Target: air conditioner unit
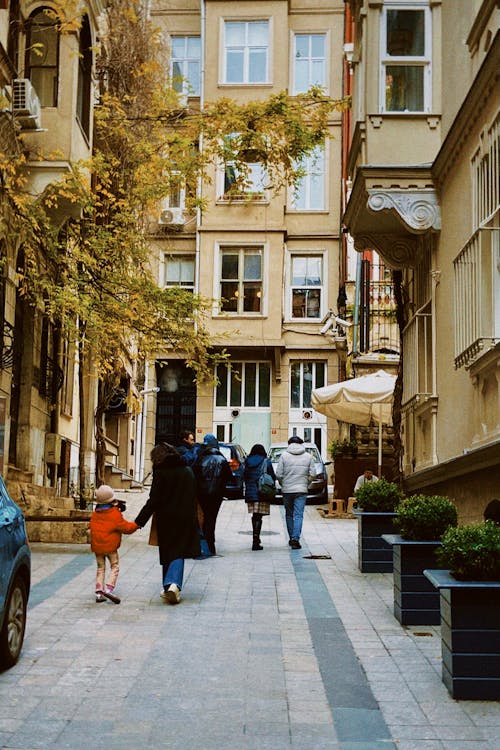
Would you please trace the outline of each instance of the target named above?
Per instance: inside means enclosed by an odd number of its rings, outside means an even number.
[[[183,226],[185,223],[185,218],[183,209],[174,207],[176,208],[165,208],[161,210],[158,221],[159,225],[164,226]]]
[[[41,105],[35,90],[29,79],[13,79],[13,88],[12,111],[16,121],[20,124],[22,129],[39,129],[41,126]]]
[[[313,410],[303,410],[302,413],[302,418],[306,420],[312,419],[313,415]]]

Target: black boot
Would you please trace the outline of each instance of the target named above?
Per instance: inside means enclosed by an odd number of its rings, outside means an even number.
[[[263,548],[260,542],[260,533],[262,525],[262,515],[253,513],[252,518],[253,538],[252,551],[262,550]]]

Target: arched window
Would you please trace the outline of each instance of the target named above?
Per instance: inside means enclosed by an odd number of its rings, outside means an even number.
[[[78,80],[77,95],[77,116],[85,134],[88,139],[90,132],[90,121],[91,83],[92,65],[93,59],[92,55],[90,26],[88,17],[84,15],[80,31]]]
[[[58,85],[59,43],[59,34],[56,20],[51,12],[43,8],[36,10],[29,18],[26,59],[27,75],[34,87],[41,103],[42,107],[57,107]]]

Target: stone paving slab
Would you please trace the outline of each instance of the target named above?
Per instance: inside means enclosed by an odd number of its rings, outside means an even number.
[[[453,701],[441,681],[439,627],[401,627],[392,615],[392,574],[361,574],[357,569],[357,520],[322,518],[313,505],[306,508],[302,550],[292,551],[288,548],[281,506],[273,506],[263,525],[263,552],[251,552],[250,519],[242,500],[223,503],[217,527],[218,557],[186,563],[183,602],[174,608],[160,601],[160,569],[156,549],[147,545],[148,529],[123,539],[118,589],[123,604],[95,604],[93,594],[95,562],[87,546],[33,544],[33,583],[25,645],[19,664],[0,676],[0,748],[23,750],[141,750],[268,750],[496,750],[500,750],[500,705],[487,702]],[[132,519],[148,495],[132,492],[121,495],[128,500],[126,516]],[[306,559],[308,555],[322,555],[332,559]]]

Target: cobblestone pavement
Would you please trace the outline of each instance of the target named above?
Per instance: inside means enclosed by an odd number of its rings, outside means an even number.
[[[392,575],[359,573],[357,566],[357,521],[346,519],[323,519],[313,505],[306,508],[302,550],[291,551],[287,544],[282,508],[274,505],[263,526],[263,552],[251,552],[250,518],[242,501],[224,502],[217,526],[218,557],[187,562],[182,603],[175,607],[160,601],[160,570],[156,549],[147,545],[148,528],[122,540],[119,592],[122,604],[95,603],[93,593],[95,562],[87,546],[33,544],[33,581],[24,651],[17,666],[0,675],[0,748],[23,750],[285,750],[500,750],[500,703],[452,700],[442,682],[438,627],[401,627],[392,615]],[[119,493],[128,502],[127,518],[133,518],[147,494]]]

